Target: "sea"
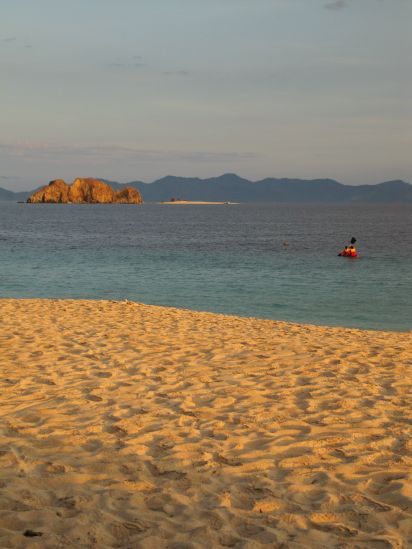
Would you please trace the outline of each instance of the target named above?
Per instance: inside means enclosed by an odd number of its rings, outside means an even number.
[[[352,327],[377,330],[408,331],[412,329],[412,204],[383,205],[349,204],[240,204],[218,205],[91,205],[21,204],[0,201],[0,297],[25,298],[56,298],[125,300],[197,310],[320,325]],[[338,258],[338,253],[354,236],[357,240],[359,259]]]

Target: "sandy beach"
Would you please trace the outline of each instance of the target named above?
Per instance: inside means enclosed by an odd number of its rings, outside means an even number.
[[[159,204],[170,205],[231,205],[238,204],[233,202],[211,201],[202,201],[182,200],[175,200],[171,201],[165,201],[159,202]]]
[[[412,546],[412,334],[318,327],[203,313],[124,302],[2,299],[0,305],[0,548],[110,547],[168,549],[229,547],[242,548],[407,548]]]

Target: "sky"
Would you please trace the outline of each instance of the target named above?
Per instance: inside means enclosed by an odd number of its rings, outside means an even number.
[[[76,177],[97,177],[123,182],[139,180],[149,182],[167,175],[211,177],[232,171],[253,181],[267,177],[333,178],[348,184],[376,183],[394,178],[412,182],[412,0],[69,0],[0,0],[0,187],[16,190],[28,190],[58,177],[70,182]]]

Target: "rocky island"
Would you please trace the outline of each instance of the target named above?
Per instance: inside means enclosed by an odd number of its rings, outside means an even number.
[[[27,200],[28,203],[47,203],[86,204],[109,203],[136,204],[144,203],[138,190],[132,187],[125,187],[118,191],[114,190],[111,186],[99,180],[91,178],[76,178],[72,184],[68,184],[63,180],[60,179],[52,181],[47,185],[34,192]]]

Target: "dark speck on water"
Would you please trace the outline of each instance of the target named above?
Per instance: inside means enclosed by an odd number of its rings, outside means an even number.
[[[392,330],[410,330],[412,326],[412,205],[295,205],[257,204],[186,206],[180,209],[151,204],[133,207],[120,205],[21,205],[0,202],[0,297],[34,297],[127,300],[232,314],[318,324]],[[358,261],[336,256],[354,234],[357,239]]]

